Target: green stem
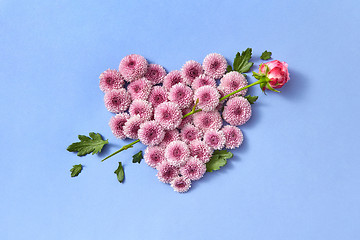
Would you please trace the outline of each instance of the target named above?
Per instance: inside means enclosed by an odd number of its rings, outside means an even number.
[[[105,158],[100,162],[102,162],[111,157],[123,151],[133,147],[133,145],[134,145],[139,142],[140,142],[139,138],[138,140],[136,140],[133,142],[129,143],[129,144],[124,146],[115,152]]]
[[[265,81],[262,80],[259,80],[251,84],[237,90],[229,94],[224,96],[225,97],[220,98],[219,102],[220,101],[221,101],[241,91],[250,87],[261,83]]]

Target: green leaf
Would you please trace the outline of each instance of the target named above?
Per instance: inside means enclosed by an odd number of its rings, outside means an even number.
[[[229,159],[233,157],[233,154],[230,152],[226,150],[215,150],[210,160],[206,165],[207,172],[211,172],[217,170],[221,169],[219,168],[225,166],[227,162],[227,159]]]
[[[254,104],[258,98],[258,96],[254,96],[248,95],[244,97],[249,101],[250,104]]]
[[[133,154],[133,158],[132,162],[135,163],[139,163],[140,165],[140,163],[143,158],[142,151],[139,151],[139,152],[134,155]]]
[[[78,135],[80,142],[76,142],[71,144],[67,149],[70,152],[78,152],[77,155],[79,156],[83,156],[88,154],[92,152],[93,155],[96,154],[101,151],[105,144],[108,144],[108,140],[103,140],[103,139],[99,133],[90,132],[89,134],[90,138],[84,135]]]
[[[231,65],[228,65],[226,69],[226,72],[231,72],[232,70],[232,69]]]
[[[239,52],[236,54],[233,65],[235,71],[242,73],[248,72],[253,65],[254,63],[248,61],[251,59],[252,53],[252,48],[248,48],[244,51],[243,51],[241,55],[240,54]]]
[[[267,60],[271,58],[272,52],[264,51],[261,56],[260,59],[265,60]]]
[[[118,167],[114,172],[117,176],[118,181],[121,183],[124,181],[125,173],[124,175],[124,170],[121,162],[119,162],[119,166]]]
[[[79,175],[82,170],[82,165],[80,164],[76,165],[73,165],[73,167],[74,168],[70,169],[71,175],[71,177],[75,177]]]

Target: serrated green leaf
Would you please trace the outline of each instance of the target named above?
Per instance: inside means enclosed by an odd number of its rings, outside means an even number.
[[[124,181],[125,173],[124,175],[124,170],[121,162],[119,162],[119,166],[118,167],[114,172],[117,176],[118,181],[121,183]]]
[[[231,72],[232,70],[232,69],[231,65],[228,65],[226,71],[227,72]]]
[[[103,140],[102,136],[98,133],[90,132],[89,134],[90,138],[84,135],[78,135],[80,142],[76,142],[71,144],[67,149],[70,152],[78,152],[77,155],[79,156],[83,156],[88,154],[92,152],[93,155],[96,154],[101,151],[104,146],[104,145],[108,144],[108,140]]]
[[[207,172],[210,172],[218,170],[227,164],[227,159],[229,159],[233,157],[233,154],[230,152],[226,150],[215,150],[210,160],[206,165]]]
[[[248,95],[244,97],[249,101],[250,104],[254,104],[258,98],[258,96],[254,96]]]
[[[143,158],[142,151],[139,151],[139,152],[134,155],[133,154],[133,158],[132,162],[135,163],[139,163],[140,165],[140,163]]]
[[[252,48],[248,48],[240,54],[239,51],[236,55],[233,66],[234,66],[234,70],[239,72],[242,73],[248,72],[253,65],[254,63],[248,61],[251,59],[252,53]]]
[[[82,170],[82,165],[80,164],[76,165],[73,165],[73,167],[74,168],[70,169],[71,175],[71,177],[75,177],[79,175]]]
[[[260,59],[265,60],[267,60],[271,58],[272,52],[268,52],[267,50],[263,52],[260,58]]]

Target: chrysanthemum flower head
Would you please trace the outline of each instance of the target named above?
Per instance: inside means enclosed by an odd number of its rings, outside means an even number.
[[[210,159],[212,155],[213,151],[204,141],[196,140],[193,141],[189,143],[189,147],[191,155],[192,156],[196,157],[204,163],[207,163]]]
[[[152,85],[151,84],[146,78],[141,78],[139,79],[134,81],[130,83],[127,87],[129,93],[130,93],[132,100],[138,99],[147,100],[148,97],[150,93]]]
[[[195,90],[203,86],[209,86],[216,87],[216,83],[215,79],[211,77],[204,74],[203,74],[198,77],[194,79],[191,86],[193,90]]]
[[[174,190],[175,191],[181,193],[187,192],[190,189],[191,185],[191,180],[183,176],[175,177],[170,183]]]
[[[238,147],[242,144],[243,140],[243,135],[241,131],[238,127],[227,125],[222,128],[222,132],[224,133],[226,141],[225,147],[228,149],[233,149]]]
[[[132,54],[127,56],[122,59],[119,65],[119,70],[120,74],[124,77],[126,81],[131,82],[144,76],[147,70],[148,66],[147,60],[143,57],[139,55],[135,54]]]
[[[201,178],[202,178],[206,171],[206,165],[196,157],[190,157],[189,159],[184,166],[181,167],[180,170],[181,175],[192,180],[198,180]]]
[[[193,115],[193,119],[194,125],[204,132],[208,130],[208,129],[212,129],[219,130],[222,126],[222,119],[220,113],[217,111],[212,111],[206,112],[203,111],[196,113]]]
[[[150,103],[147,101],[139,99],[137,99],[132,102],[129,109],[130,116],[132,116],[139,115],[141,119],[142,119],[145,121],[149,120],[152,118],[153,114],[153,109],[151,103]]]
[[[124,133],[124,126],[127,121],[129,118],[130,117],[129,114],[125,113],[119,113],[110,119],[109,124],[109,125],[114,136],[120,139],[125,139],[126,137],[126,135]]]
[[[160,86],[154,86],[151,90],[150,94],[148,98],[148,101],[152,104],[154,108],[160,104],[168,101],[168,93],[165,89],[164,87]]]
[[[163,140],[162,141],[159,145],[161,147],[166,148],[171,142],[180,140],[180,138],[179,131],[177,129],[173,129],[175,130],[165,131],[165,135]]]
[[[224,146],[226,141],[224,133],[221,131],[210,129],[211,130],[207,130],[204,135],[204,140],[207,145],[212,148],[218,150],[222,149]]]
[[[157,64],[149,64],[147,70],[146,75],[145,73],[145,78],[154,85],[157,84],[162,83],[165,76],[166,76],[166,72],[164,68],[161,66]]]
[[[169,183],[174,179],[179,176],[179,169],[166,161],[161,162],[163,163],[158,164],[156,168],[158,171],[157,176],[160,181],[165,183]]]
[[[163,140],[165,133],[164,129],[156,122],[154,121],[146,121],[140,125],[140,128],[138,132],[138,137],[141,142],[146,145],[153,146],[158,144]]]
[[[115,113],[123,112],[127,110],[131,102],[131,97],[129,93],[123,88],[120,88],[122,89],[111,90],[105,93],[104,100],[105,105],[108,111]]]
[[[158,105],[155,110],[154,117],[155,121],[160,125],[166,130],[172,130],[178,127],[180,124],[182,120],[182,113],[179,107],[176,103],[170,102],[165,102]]]
[[[101,90],[101,91],[106,92],[115,89],[121,89],[124,83],[124,79],[122,75],[116,70],[113,70],[109,69],[101,73],[99,78],[100,80],[99,86]]]
[[[185,142],[181,141],[173,141],[175,142],[171,142],[165,149],[165,156],[168,162],[173,165],[179,167],[185,163],[190,155],[190,152],[188,146]]]
[[[205,86],[198,88],[195,92],[194,97],[194,101],[199,101],[197,107],[203,110],[204,111],[213,111],[218,106],[219,102],[220,94],[216,88],[211,86]]]
[[[170,101],[175,103],[178,104],[181,109],[184,108],[190,107],[193,101],[193,90],[189,87],[181,83],[179,83],[175,85],[170,89],[169,95],[168,97]]]
[[[188,144],[193,141],[196,140],[201,140],[201,139],[203,135],[202,131],[193,125],[192,124],[188,124],[181,129],[180,137],[181,135],[181,140]]]
[[[155,168],[161,163],[165,161],[166,161],[164,154],[164,148],[157,146],[148,146],[145,151],[144,155],[144,159],[147,164],[152,167]]]
[[[186,117],[187,118],[182,119],[182,121],[178,128],[181,129],[186,125],[190,123],[193,123],[193,115],[190,115]],[[182,109],[182,114],[183,116],[190,112],[191,112],[192,109],[190,108],[186,108]]]
[[[185,80],[182,77],[181,71],[177,70],[174,70],[167,74],[164,78],[163,85],[165,89],[170,90],[172,86],[177,85],[175,84],[181,83],[185,84]]]
[[[183,66],[181,70],[181,72],[183,79],[185,79],[186,84],[191,85],[195,78],[196,78],[202,74],[203,73],[203,69],[200,63],[197,62],[193,60],[189,60],[191,61],[187,61]]]
[[[216,53],[211,53],[206,56],[203,62],[203,67],[206,75],[210,76],[216,79],[218,79],[220,78],[225,74],[227,66],[227,62],[225,58],[221,55]]]
[[[124,131],[125,136],[132,139],[138,139],[138,130],[140,129],[140,125],[145,121],[138,115],[136,115],[130,117],[125,124],[123,129]]]
[[[219,89],[222,93],[223,91],[224,96],[229,94],[239,89],[248,85],[248,83],[246,79],[241,73],[234,71],[231,72],[227,73],[220,81]],[[231,98],[238,96],[245,96],[245,93],[246,95],[248,89],[245,89],[235,94],[230,97]]]
[[[223,113],[223,119],[231,125],[237,126],[242,125],[247,122],[250,118],[252,113],[251,106],[247,99],[243,97],[235,97],[227,101],[226,105],[224,108]]]

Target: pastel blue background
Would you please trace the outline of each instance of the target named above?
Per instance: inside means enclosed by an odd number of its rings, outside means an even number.
[[[185,239],[253,239],[257,240],[322,239],[360,240],[359,85],[359,44],[360,4],[357,0],[347,1],[189,1],[59,1],[0,0],[0,104],[1,110],[0,239]],[[168,71],[178,69],[188,60],[193,59],[201,62],[208,53],[219,52],[232,62],[235,53],[252,46],[256,67],[261,63],[259,57],[263,50],[273,51],[273,58],[288,62],[291,79],[280,94],[270,93],[265,97],[257,87],[249,91],[260,96],[253,108],[253,118],[242,128],[245,138],[243,146],[234,152],[235,157],[220,171],[208,174],[186,194],[176,194],[169,186],[158,181],[153,170],[143,162],[139,165],[131,163],[131,156],[145,146],[139,145],[101,164],[99,160],[124,144],[113,137],[107,124],[112,115],[103,106],[103,94],[98,87],[98,75],[108,68],[117,68],[121,58],[128,54],[137,53],[146,57],[149,61],[163,65]],[[77,134],[86,134],[91,131],[102,133],[112,143],[98,156],[79,157],[66,151],[66,147],[77,139]],[[125,184],[118,183],[114,173],[119,161],[123,161],[126,173]],[[84,164],[84,169],[78,178],[70,178],[69,168],[78,163]]]

